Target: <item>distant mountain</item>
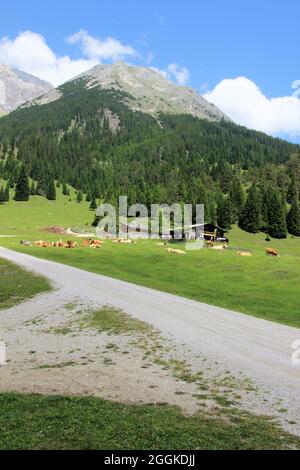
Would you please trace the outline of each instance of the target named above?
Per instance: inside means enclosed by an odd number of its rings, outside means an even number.
[[[214,105],[205,100],[202,96],[193,89],[176,85],[167,79],[160,73],[150,68],[138,67],[130,66],[122,62],[118,62],[112,65],[99,65],[70,81],[75,83],[78,79],[85,80],[85,85],[87,89],[98,87],[104,90],[115,90],[126,93],[125,103],[133,110],[156,116],[161,113],[172,114],[189,114],[193,116],[214,121],[224,120],[229,121],[230,119],[226,116]],[[33,104],[44,104],[58,99],[62,96],[58,88],[40,99],[34,100]]]
[[[52,85],[38,78],[26,73],[10,67],[6,65],[0,65],[0,115],[15,109],[25,102],[30,101],[46,93],[53,88]]]

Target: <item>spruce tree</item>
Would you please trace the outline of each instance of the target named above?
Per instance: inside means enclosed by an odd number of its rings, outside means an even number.
[[[256,185],[252,185],[249,191],[247,199],[243,210],[241,214],[239,222],[239,226],[244,230],[251,233],[258,233],[261,229],[261,200],[260,193]]]
[[[56,200],[56,190],[54,181],[52,179],[49,184],[47,190],[46,196],[48,200]]]
[[[62,194],[66,196],[67,196],[69,195],[68,190],[68,188],[65,182],[63,183],[63,187]]]
[[[299,190],[298,188],[294,177],[292,177],[291,180],[290,184],[288,188],[287,195],[287,202],[291,204],[294,199],[295,198],[299,199]]]
[[[287,224],[288,232],[292,235],[296,236],[300,236],[300,209],[298,199],[296,196],[292,201],[290,210],[287,217]]]
[[[24,165],[23,165],[20,172],[19,177],[16,184],[15,201],[27,201],[29,200],[30,192],[29,181],[26,169]]]
[[[1,205],[4,204],[5,200],[5,196],[3,186],[1,186],[0,189],[0,203]]]
[[[243,189],[241,183],[238,178],[234,178],[230,185],[229,194],[232,210],[231,208],[232,214],[232,222],[234,223],[238,222],[239,219],[242,212],[245,201],[245,197]]]
[[[77,203],[81,203],[83,199],[82,192],[79,190],[77,194],[77,199],[76,197]]]
[[[41,181],[38,181],[36,188],[36,195],[41,196],[45,196],[45,193],[43,185]]]
[[[90,206],[90,210],[96,210],[97,208],[97,204],[95,198],[93,197],[92,199],[89,208]]]
[[[281,194],[275,189],[271,189],[267,202],[268,222],[268,233],[271,237],[281,239],[286,238],[287,234],[286,215],[285,209]]]
[[[231,216],[230,203],[229,199],[222,196],[219,199],[217,207],[217,219],[218,225],[222,228],[226,230],[230,229],[231,223]]]
[[[4,191],[4,194],[5,202],[9,202],[10,198],[10,184],[8,180],[6,187]]]

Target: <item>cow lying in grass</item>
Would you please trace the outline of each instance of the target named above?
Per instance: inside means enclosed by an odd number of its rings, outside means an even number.
[[[185,251],[176,249],[168,248],[167,251],[168,253],[172,254],[185,255],[186,253]]]
[[[81,247],[86,248],[84,247],[89,247],[94,249],[101,248],[101,247],[104,242],[100,240],[91,239],[87,239],[82,241]]]
[[[33,245],[37,247],[48,248],[63,248],[72,249],[77,247],[78,245],[77,243],[71,240],[67,241],[64,241],[60,240],[56,242],[52,242],[40,240],[33,242]]]
[[[242,257],[252,257],[252,254],[250,252],[244,251],[238,251],[238,252],[237,254]]]

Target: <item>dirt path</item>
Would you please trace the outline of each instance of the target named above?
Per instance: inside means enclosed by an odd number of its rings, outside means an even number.
[[[90,332],[76,332],[71,335],[56,335],[46,330],[64,324],[76,315],[80,315],[80,307],[77,313],[63,307],[75,299],[83,306],[91,305],[93,309],[109,304],[121,309],[138,319],[147,322],[160,331],[172,344],[177,356],[185,360],[194,371],[201,370],[215,384],[222,377],[218,384],[220,391],[224,385],[226,374],[232,378],[226,383],[240,393],[240,406],[257,413],[275,415],[286,428],[300,434],[300,367],[292,364],[292,343],[300,338],[300,330],[266,321],[142,287],[70,267],[0,248],[1,256],[49,278],[55,283],[57,290],[7,311],[0,311],[0,340],[8,342],[8,355],[11,355],[12,364],[1,369],[0,388],[14,387],[14,383],[21,383],[29,377],[34,391],[57,391],[69,393],[71,382],[75,392],[96,394],[125,402],[125,396],[139,402],[161,401],[178,404],[188,412],[197,409],[194,385],[175,380],[165,369],[154,364],[145,369],[141,351],[130,351],[132,362],[124,355],[115,351],[112,360],[115,368],[107,368],[103,377],[103,367],[96,366],[105,351],[109,338]],[[34,364],[44,364],[55,356],[55,364],[61,363],[61,368],[29,368]],[[120,342],[120,350],[125,351],[129,348],[124,337]],[[74,353],[77,348],[80,355]],[[78,365],[79,358],[83,364]]]

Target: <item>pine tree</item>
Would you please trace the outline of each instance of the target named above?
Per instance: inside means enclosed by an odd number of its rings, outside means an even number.
[[[16,184],[15,200],[18,201],[27,201],[29,200],[30,192],[29,181],[26,169],[24,165],[23,165],[20,172],[19,177]]]
[[[231,216],[230,203],[229,199],[222,196],[221,196],[218,203],[217,208],[217,219],[218,225],[222,228],[226,230],[230,229],[231,223]]]
[[[79,190],[77,194],[77,199],[76,197],[77,203],[81,203],[83,199],[82,192]]]
[[[287,234],[286,215],[285,209],[281,194],[275,189],[271,189],[268,198],[267,202],[268,222],[268,233],[271,237],[281,239],[286,238]]]
[[[292,235],[296,236],[300,236],[300,209],[298,199],[296,196],[292,201],[290,210],[287,217],[287,224],[288,232]]]
[[[96,210],[97,208],[97,204],[95,198],[93,197],[92,199],[89,208],[90,206],[90,210]]]
[[[239,222],[239,226],[244,230],[251,233],[258,233],[261,229],[262,220],[261,217],[261,200],[260,193],[256,185],[252,185],[249,191],[247,199],[243,210],[241,214]]]

